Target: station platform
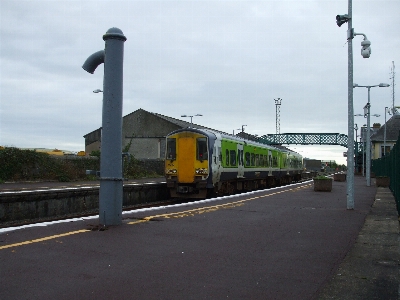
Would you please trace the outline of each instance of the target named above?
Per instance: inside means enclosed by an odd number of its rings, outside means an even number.
[[[123,225],[100,228],[96,216],[60,222],[51,222],[0,230],[0,283],[3,288],[1,299],[228,299],[398,299],[400,278],[399,271],[399,230],[397,213],[393,197],[387,189],[366,186],[365,177],[355,176],[355,210],[346,210],[346,182],[333,182],[333,192],[314,192],[312,181],[283,187],[177,205],[123,212]]]
[[[0,193],[5,192],[11,192],[40,190],[59,189],[71,188],[88,187],[100,187],[100,183],[99,179],[94,181],[72,181],[68,182],[50,181],[42,181],[20,182],[6,182],[0,184]],[[160,183],[165,182],[165,177],[157,177],[155,178],[144,178],[124,180],[124,185],[134,184],[151,183]]]

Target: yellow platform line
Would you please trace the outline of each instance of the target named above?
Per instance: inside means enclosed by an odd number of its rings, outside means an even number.
[[[267,197],[282,193],[288,192],[290,191],[294,192],[307,187],[311,186],[311,184],[298,187],[275,192],[271,193],[267,195],[258,196],[250,198],[228,203],[217,205],[198,208],[179,212],[163,214],[146,217],[140,220],[134,221],[126,223],[130,225],[148,222],[149,221],[155,218],[179,218],[196,215],[204,213],[211,212],[221,209],[225,209],[230,208],[241,206],[245,204],[245,202]],[[92,230],[85,229],[73,231],[57,235],[50,236],[27,241],[6,245],[0,246],[0,250],[31,244],[37,243],[58,238],[81,233],[89,232]]]
[[[221,209],[231,208],[244,205],[245,202],[267,197],[287,192],[294,192],[298,191],[303,188],[310,186],[311,185],[307,185],[299,187],[292,188],[271,193],[267,195],[263,195],[241,200],[224,204],[217,205],[198,208],[179,212],[169,213],[145,217],[146,218],[126,223],[130,225],[144,223],[156,218],[163,218],[167,219],[172,218],[179,218],[198,215],[203,213],[212,212]]]
[[[22,242],[12,244],[1,246],[0,245],[0,250],[16,247],[24,245],[26,245],[41,242],[58,238],[71,235],[76,234],[87,232],[91,231],[90,230],[84,229],[83,230],[79,230],[65,233],[57,235],[50,236]]]

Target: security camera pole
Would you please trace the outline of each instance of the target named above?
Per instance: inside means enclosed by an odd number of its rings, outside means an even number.
[[[364,40],[361,44],[362,48],[361,53],[364,58],[369,58],[371,51],[370,47],[369,47],[371,43],[366,38],[365,34],[358,33],[354,33],[354,29],[352,27],[352,0],[348,0],[348,14],[336,16],[336,22],[339,27],[343,24],[347,22],[348,24],[347,38],[348,44],[348,143],[347,166],[347,209],[354,209],[354,128],[354,119],[353,96],[353,62],[352,43],[352,39],[357,35],[364,35]]]
[[[89,56],[82,67],[86,71],[93,74],[99,64],[104,63],[103,100],[101,145],[100,168],[99,216],[100,225],[106,226],[111,225],[118,225],[122,223],[122,208],[123,190],[122,167],[122,114],[123,92],[123,59],[124,43],[126,39],[121,30],[117,28],[110,28],[103,37],[105,44],[105,50],[101,50]]]
[[[337,15],[336,18],[337,25],[340,27],[343,23],[347,22],[348,24],[347,38],[348,46],[348,137],[347,170],[347,209],[354,209],[354,119],[353,96],[353,65],[352,42],[353,37],[352,18],[352,0],[348,0],[348,15]]]

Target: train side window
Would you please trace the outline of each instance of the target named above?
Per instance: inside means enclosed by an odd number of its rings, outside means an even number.
[[[236,151],[234,150],[230,150],[230,165],[232,166],[236,166]]]
[[[175,160],[176,158],[176,139],[174,138],[167,138],[167,159],[170,160]]]
[[[273,159],[273,167],[276,167],[274,168],[278,167],[278,161],[276,156],[274,156]]]
[[[229,166],[229,151],[230,150],[226,149],[226,165]]]
[[[243,155],[244,151],[242,150],[238,150],[238,158],[239,164],[243,166],[244,164],[244,160]]]
[[[260,165],[259,154],[256,154],[255,157],[255,166],[259,166]]]
[[[245,154],[245,165],[246,167],[250,166],[250,154],[251,153],[247,152]]]
[[[197,160],[203,161],[204,160],[208,160],[207,143],[207,138],[197,138]]]
[[[251,166],[255,166],[255,154],[253,153],[251,153]]]

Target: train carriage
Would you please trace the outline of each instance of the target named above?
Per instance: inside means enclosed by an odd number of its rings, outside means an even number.
[[[172,132],[166,138],[165,174],[168,187],[172,197],[197,198],[204,198],[212,194],[231,194],[238,191],[251,190],[283,183],[288,183],[295,179],[295,174],[301,173],[302,166],[298,164],[301,156],[266,145],[213,131],[203,129],[187,128]]]

